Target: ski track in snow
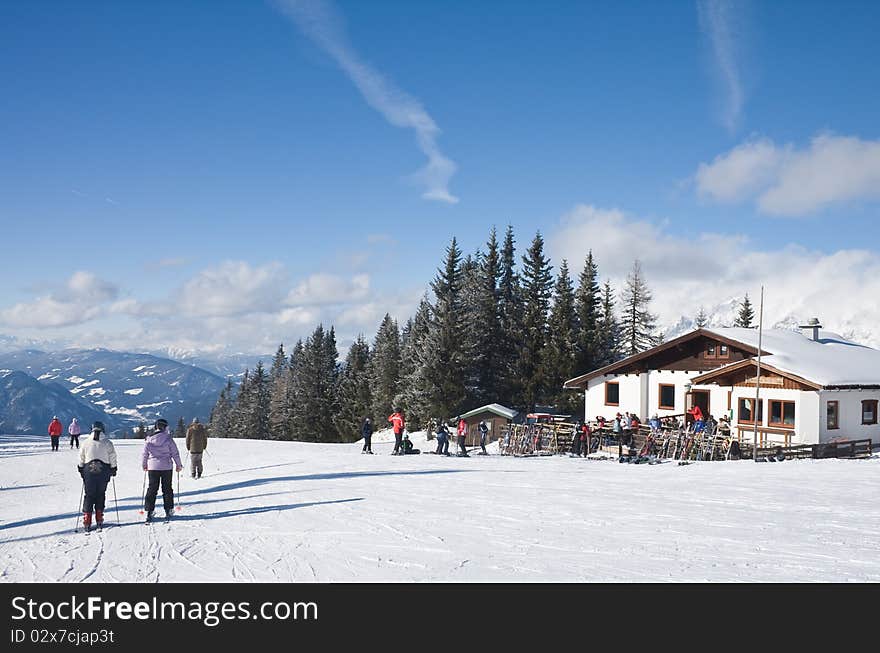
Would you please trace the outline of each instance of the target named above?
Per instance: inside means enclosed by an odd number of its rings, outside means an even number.
[[[761,582],[880,581],[880,459],[801,461],[757,465],[749,461],[638,466],[557,456],[548,458],[389,456],[391,445],[381,433],[374,437],[374,456],[360,456],[361,443],[332,445],[212,439],[204,460],[205,476],[197,481],[181,472],[179,509],[170,523],[142,524],[140,441],[116,441],[120,471],[116,478],[120,524],[109,485],[103,532],[73,533],[80,490],[76,450],[50,451],[47,437],[0,436],[0,582],[421,582],[557,582],[756,581]],[[424,451],[434,448],[415,434],[414,443]],[[156,507],[162,514],[161,492]]]

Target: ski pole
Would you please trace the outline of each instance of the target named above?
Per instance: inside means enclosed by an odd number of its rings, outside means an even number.
[[[77,509],[77,514],[74,532],[77,532],[80,515],[82,511],[82,503],[84,492],[84,478],[81,485],[81,493]]]
[[[181,508],[179,500],[180,496],[180,473],[181,472],[177,471],[177,492],[175,496],[175,504],[175,510],[180,512]]]
[[[120,521],[118,509],[118,504],[116,491],[115,484],[115,479],[116,478],[112,477],[111,478],[113,484],[114,500],[115,508],[117,516],[117,526],[120,522]]]
[[[147,472],[148,471],[144,471],[141,500],[139,514],[142,515],[144,514],[144,508],[146,486]]]

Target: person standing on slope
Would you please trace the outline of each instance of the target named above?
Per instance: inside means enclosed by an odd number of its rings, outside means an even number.
[[[148,488],[146,494],[144,507],[147,514],[147,523],[152,521],[158,489],[161,481],[164,508],[166,520],[173,516],[174,499],[172,485],[172,472],[175,466],[178,473],[182,470],[182,466],[178,449],[168,429],[168,422],[161,418],[156,421],[154,433],[145,439],[142,457],[142,467],[148,474]]]
[[[48,432],[51,442],[51,451],[58,451],[59,447],[59,439],[63,429],[63,425],[56,415],[54,416],[48,427]]]
[[[74,417],[71,423],[68,428],[68,432],[70,437],[70,448],[73,448],[75,443],[77,449],[79,449],[79,437],[81,433],[80,425],[78,423],[77,418]]]
[[[372,454],[371,445],[372,425],[369,417],[366,417],[362,425],[362,436],[364,443],[362,450],[362,453],[368,454]]]
[[[117,458],[114,445],[110,439],[102,437],[105,433],[105,428],[102,422],[97,421],[93,424],[91,433],[79,450],[79,459],[78,470],[83,480],[84,500],[82,508],[84,529],[88,532],[91,528],[93,510],[96,525],[99,529],[103,527],[106,489],[111,477],[116,475],[117,469]]]
[[[488,455],[486,448],[486,444],[489,430],[487,425],[485,421],[481,421],[479,425],[480,440],[480,444],[481,450],[480,455]]]
[[[393,414],[387,420],[392,423],[393,430],[395,438],[395,445],[392,455],[402,455],[406,452],[403,449],[402,438],[405,427],[405,421],[401,411],[398,407]]]
[[[466,421],[460,417],[457,428],[457,442],[459,451],[458,455],[463,456],[468,456],[465,445],[465,441],[467,434],[467,430],[468,430]]]
[[[206,427],[199,422],[198,418],[193,418],[191,425],[187,430],[185,440],[186,446],[190,456],[191,466],[191,474],[192,478],[200,478],[203,472],[202,458],[203,454],[207,447],[208,434]]]
[[[448,451],[450,434],[444,419],[439,422],[439,423],[436,433],[437,443],[437,450],[434,452],[438,455],[444,455],[448,456],[450,455]]]

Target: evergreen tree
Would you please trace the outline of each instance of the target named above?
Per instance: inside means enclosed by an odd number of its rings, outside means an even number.
[[[476,391],[472,399],[474,406],[499,401],[503,384],[505,368],[501,312],[501,298],[500,283],[502,275],[502,263],[495,232],[493,227],[487,246],[487,252],[482,258],[478,273],[475,304],[469,318],[472,336],[471,353]]]
[[[174,431],[173,437],[177,438],[181,438],[185,437],[186,431],[186,426],[183,416],[179,417],[179,418]]]
[[[497,375],[498,401],[509,406],[519,405],[519,398],[522,392],[522,382],[518,375],[520,365],[518,361],[523,339],[522,321],[523,311],[523,302],[520,278],[515,267],[515,240],[512,226],[508,226],[501,252],[501,274],[499,284],[499,314],[501,334],[499,345],[499,363]]]
[[[577,411],[582,399],[574,392],[563,390],[563,382],[575,376],[576,322],[574,288],[569,273],[567,261],[563,259],[555,286],[553,306],[550,313],[547,343],[544,352],[544,361],[543,365],[546,381],[545,398],[548,403],[555,406],[563,413],[569,414]]]
[[[371,413],[377,420],[376,429],[387,427],[386,419],[394,410],[394,400],[398,392],[398,388],[401,360],[400,335],[397,322],[386,314],[374,339],[370,373],[373,405]]]
[[[748,294],[746,294],[743,301],[740,305],[740,309],[734,325],[736,327],[749,328],[753,328],[754,313]]]
[[[460,268],[461,287],[459,301],[459,319],[461,330],[461,353],[462,359],[461,376],[464,386],[463,407],[469,408],[484,404],[485,395],[481,384],[481,367],[484,363],[478,339],[480,334],[475,319],[479,310],[481,291],[481,264],[482,254],[478,251],[475,255],[466,257]]]
[[[295,439],[308,441],[327,442],[337,441],[337,435],[333,420],[337,374],[337,354],[334,329],[325,332],[323,325],[319,325],[305,343],[302,352],[302,359],[298,365],[296,384],[296,393],[293,412],[294,420]]]
[[[236,394],[233,404],[230,421],[231,432],[235,435],[232,437],[245,438],[250,437],[247,432],[249,415],[251,410],[252,398],[251,393],[250,372],[247,368],[243,375]]]
[[[600,286],[598,282],[598,267],[590,250],[579,278],[579,283],[575,298],[576,314],[576,337],[575,354],[576,362],[574,366],[575,375],[592,371],[600,366],[601,337],[599,331],[599,324],[602,307],[602,295]]]
[[[602,295],[601,314],[598,326],[599,337],[596,369],[617,361],[620,357],[620,325],[616,316],[616,309],[613,290],[610,281],[606,280]]]
[[[248,391],[242,415],[244,422],[244,437],[252,439],[266,439],[270,438],[269,421],[269,408],[270,392],[268,376],[260,360],[249,378]]]
[[[286,407],[288,419],[287,435],[292,440],[302,440],[307,432],[307,426],[303,410],[303,403],[302,398],[304,390],[303,384],[304,370],[305,347],[303,342],[300,338],[295,345],[290,357],[288,364],[287,396]]]
[[[547,338],[547,322],[552,282],[552,268],[543,253],[544,241],[539,231],[523,258],[522,280],[523,312],[521,347],[519,359],[519,376],[522,381],[522,390],[517,404],[532,412],[538,402],[543,398],[546,386],[546,375],[543,366],[543,351]]]
[[[234,398],[233,397],[234,390],[231,379],[228,378],[226,385],[222,390],[214,407],[211,412],[208,428],[211,436],[224,438],[234,435],[231,424]]]
[[[697,314],[694,320],[694,323],[697,328],[701,328],[705,327],[708,322],[708,317],[703,306],[701,305]]]
[[[465,384],[465,359],[461,288],[461,253],[454,237],[448,249],[443,269],[439,269],[431,285],[435,299],[432,309],[433,318],[426,340],[426,345],[432,353],[425,371],[426,376],[432,381],[429,405],[433,415],[456,415],[461,411],[466,397]]]
[[[621,329],[622,344],[626,355],[632,355],[653,347],[659,342],[656,333],[656,317],[649,312],[648,308],[652,297],[644,278],[640,262],[636,259],[626,281],[626,286],[622,296],[623,306],[623,317]]]
[[[282,343],[275,354],[268,378],[269,390],[269,439],[288,440],[289,416],[287,381],[288,383],[288,360]]]
[[[432,308],[427,298],[423,297],[415,316],[409,321],[405,330],[406,335],[401,354],[401,369],[400,390],[394,399],[394,404],[402,408],[409,423],[422,425],[432,418],[430,399],[433,394],[432,380],[429,375],[432,368],[433,354],[427,343],[432,320]],[[383,420],[387,415],[381,415],[378,419]]]
[[[364,418],[369,417],[374,421],[371,414],[372,404],[369,369],[370,357],[369,347],[362,334],[350,347],[340,374],[337,394],[338,407],[333,416],[334,425],[341,441],[355,441],[361,438],[361,428]]]
[[[135,432],[135,437],[139,439],[145,439],[147,436],[147,432],[145,424],[142,420],[138,425],[138,426]]]

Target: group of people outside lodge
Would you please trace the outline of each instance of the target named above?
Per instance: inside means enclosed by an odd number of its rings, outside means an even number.
[[[404,455],[412,451],[412,443],[406,436],[406,423],[403,412],[398,408],[389,416],[387,421],[391,424],[395,439],[395,443],[392,455]],[[449,455],[448,449],[451,436],[447,423],[441,420],[438,424],[435,434],[437,442],[436,454]],[[459,418],[456,430],[458,449],[458,455],[464,456],[468,455],[465,442],[468,430],[467,423],[463,418]],[[362,422],[361,433],[363,440],[362,454],[373,454],[371,446],[371,440],[373,432],[373,426],[369,417]],[[486,445],[489,429],[485,421],[479,423],[481,455],[487,455]]]
[[[82,516],[84,528],[89,531],[93,523],[99,527],[103,527],[107,486],[117,473],[117,455],[112,440],[107,436],[104,423],[95,421],[80,447],[79,436],[83,433],[75,417],[67,429],[71,439],[70,449],[76,447],[79,451],[77,469],[82,481]],[[183,468],[178,448],[168,428],[168,421],[160,418],[155,422],[153,432],[145,438],[141,456],[141,465],[145,475],[144,509],[149,522],[153,520],[158,491],[161,486],[165,515],[167,519],[173,515],[174,501],[172,474],[175,469],[179,473]],[[191,476],[195,479],[201,478],[203,471],[202,456],[207,449],[208,433],[206,427],[195,418],[187,430],[185,441],[191,464]],[[58,450],[58,441],[64,427],[56,415],[48,427],[53,452]]]

